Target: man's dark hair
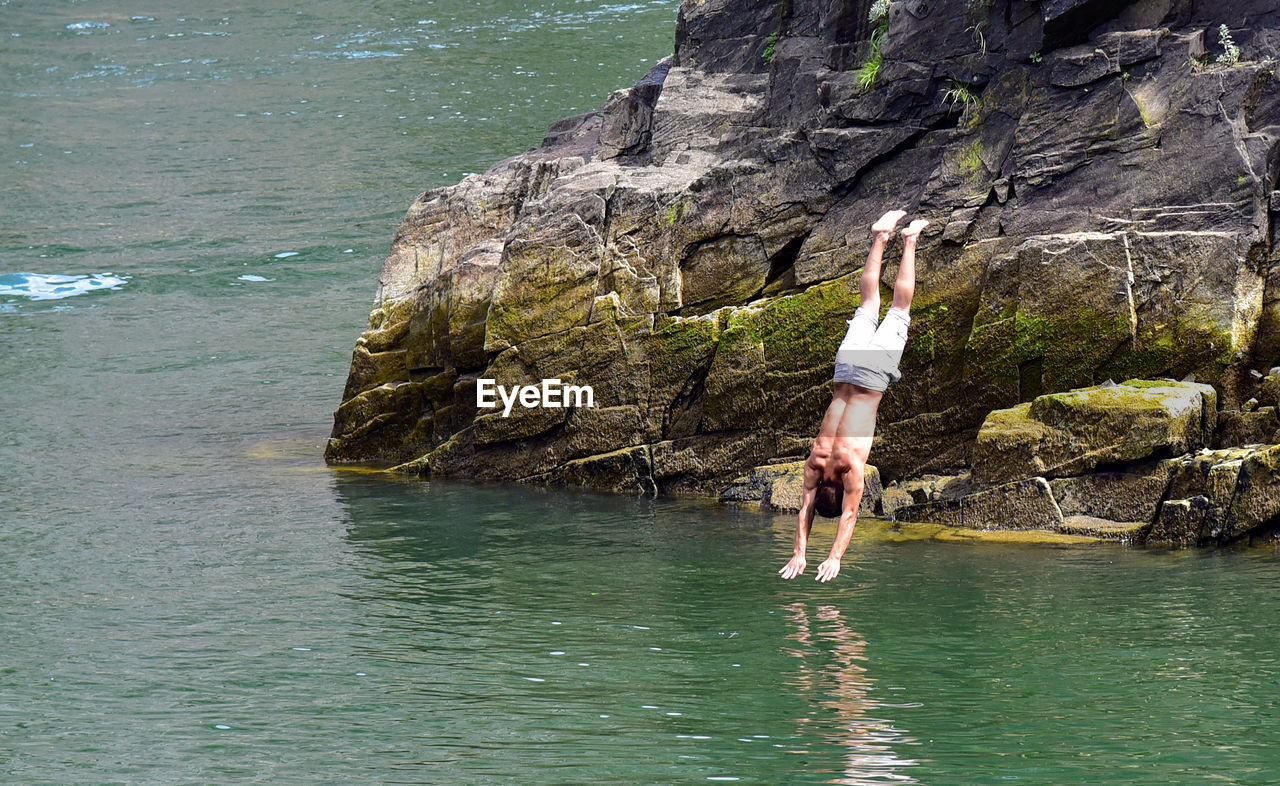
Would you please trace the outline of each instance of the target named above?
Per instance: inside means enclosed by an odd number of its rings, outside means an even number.
[[[823,479],[819,484],[816,490],[814,508],[817,514],[829,518],[838,518],[842,515],[844,490],[842,483]]]

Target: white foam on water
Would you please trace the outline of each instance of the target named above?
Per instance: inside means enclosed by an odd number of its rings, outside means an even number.
[[[100,29],[109,28],[111,24],[104,22],[79,22],[66,25],[66,29],[79,31],[81,30]]]
[[[287,258],[298,255],[301,252],[293,251],[284,251],[274,255],[274,258],[281,259]]]
[[[23,272],[21,273],[0,274],[0,296],[17,296],[34,301],[59,300],[98,290],[115,290],[127,283],[127,279],[108,273],[88,275],[66,275]]]
[[[272,282],[277,279],[263,277],[258,275],[248,274],[238,276],[239,280],[254,282]]]
[[[339,56],[351,59],[365,59],[383,57],[403,57],[403,53],[393,52],[360,50],[362,51],[351,51],[335,53],[335,56]]]

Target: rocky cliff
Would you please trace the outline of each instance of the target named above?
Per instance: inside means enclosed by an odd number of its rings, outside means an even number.
[[[717,492],[750,467],[804,455],[826,405],[835,347],[855,306],[869,223],[887,208],[901,206],[934,222],[920,246],[918,283],[903,378],[885,396],[873,458],[885,481],[965,465],[986,413],[1056,391],[1134,377],[1188,377],[1213,385],[1228,410],[1254,394],[1256,371],[1280,362],[1280,274],[1272,209],[1280,160],[1280,8],[1261,0],[893,0],[685,0],[679,14],[674,55],[633,87],[615,93],[601,110],[557,122],[540,147],[415,201],[400,228],[382,272],[369,328],[359,339],[326,457],[333,462],[387,461],[411,472],[598,486],[617,490]],[[594,388],[594,407],[476,409],[477,378],[513,385],[554,378]],[[884,299],[896,267],[889,249]]]

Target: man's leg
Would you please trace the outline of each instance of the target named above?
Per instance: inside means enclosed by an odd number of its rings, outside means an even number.
[[[915,253],[918,236],[928,223],[925,219],[917,219],[903,231],[904,249],[899,271],[895,282],[893,303],[871,339],[870,348],[879,352],[880,367],[894,382],[901,377],[898,367],[907,339],[910,320],[909,312],[914,293],[915,279]]]
[[[860,282],[861,298],[862,306],[873,312],[878,322],[880,297],[879,291],[882,257],[896,225],[906,214],[904,210],[893,210],[886,213],[874,223],[871,229],[872,235],[872,243]]]
[[[880,297],[879,293],[881,265],[883,254],[897,224],[905,215],[905,211],[895,210],[886,213],[873,224],[871,246],[860,282],[861,302],[851,319],[847,320],[849,326],[836,354],[835,382],[848,381],[854,367],[860,365],[865,358],[860,357],[875,335],[879,321]]]
[[[902,231],[903,243],[903,252],[900,266],[895,283],[892,307],[908,313],[913,298],[915,285],[915,252],[919,234],[927,226],[929,222],[923,219],[917,219]]]

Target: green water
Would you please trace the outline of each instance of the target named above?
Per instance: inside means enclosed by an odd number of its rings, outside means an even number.
[[[0,784],[706,783],[1273,783],[1280,779],[1276,710],[1280,560],[1274,552],[1159,553],[1120,549],[898,544],[858,536],[836,583],[776,579],[789,549],[789,521],[692,501],[392,480],[324,468],[320,452],[394,227],[413,196],[536,143],[554,118],[596,107],[671,50],[675,2],[326,2],[0,1],[0,689]]]

